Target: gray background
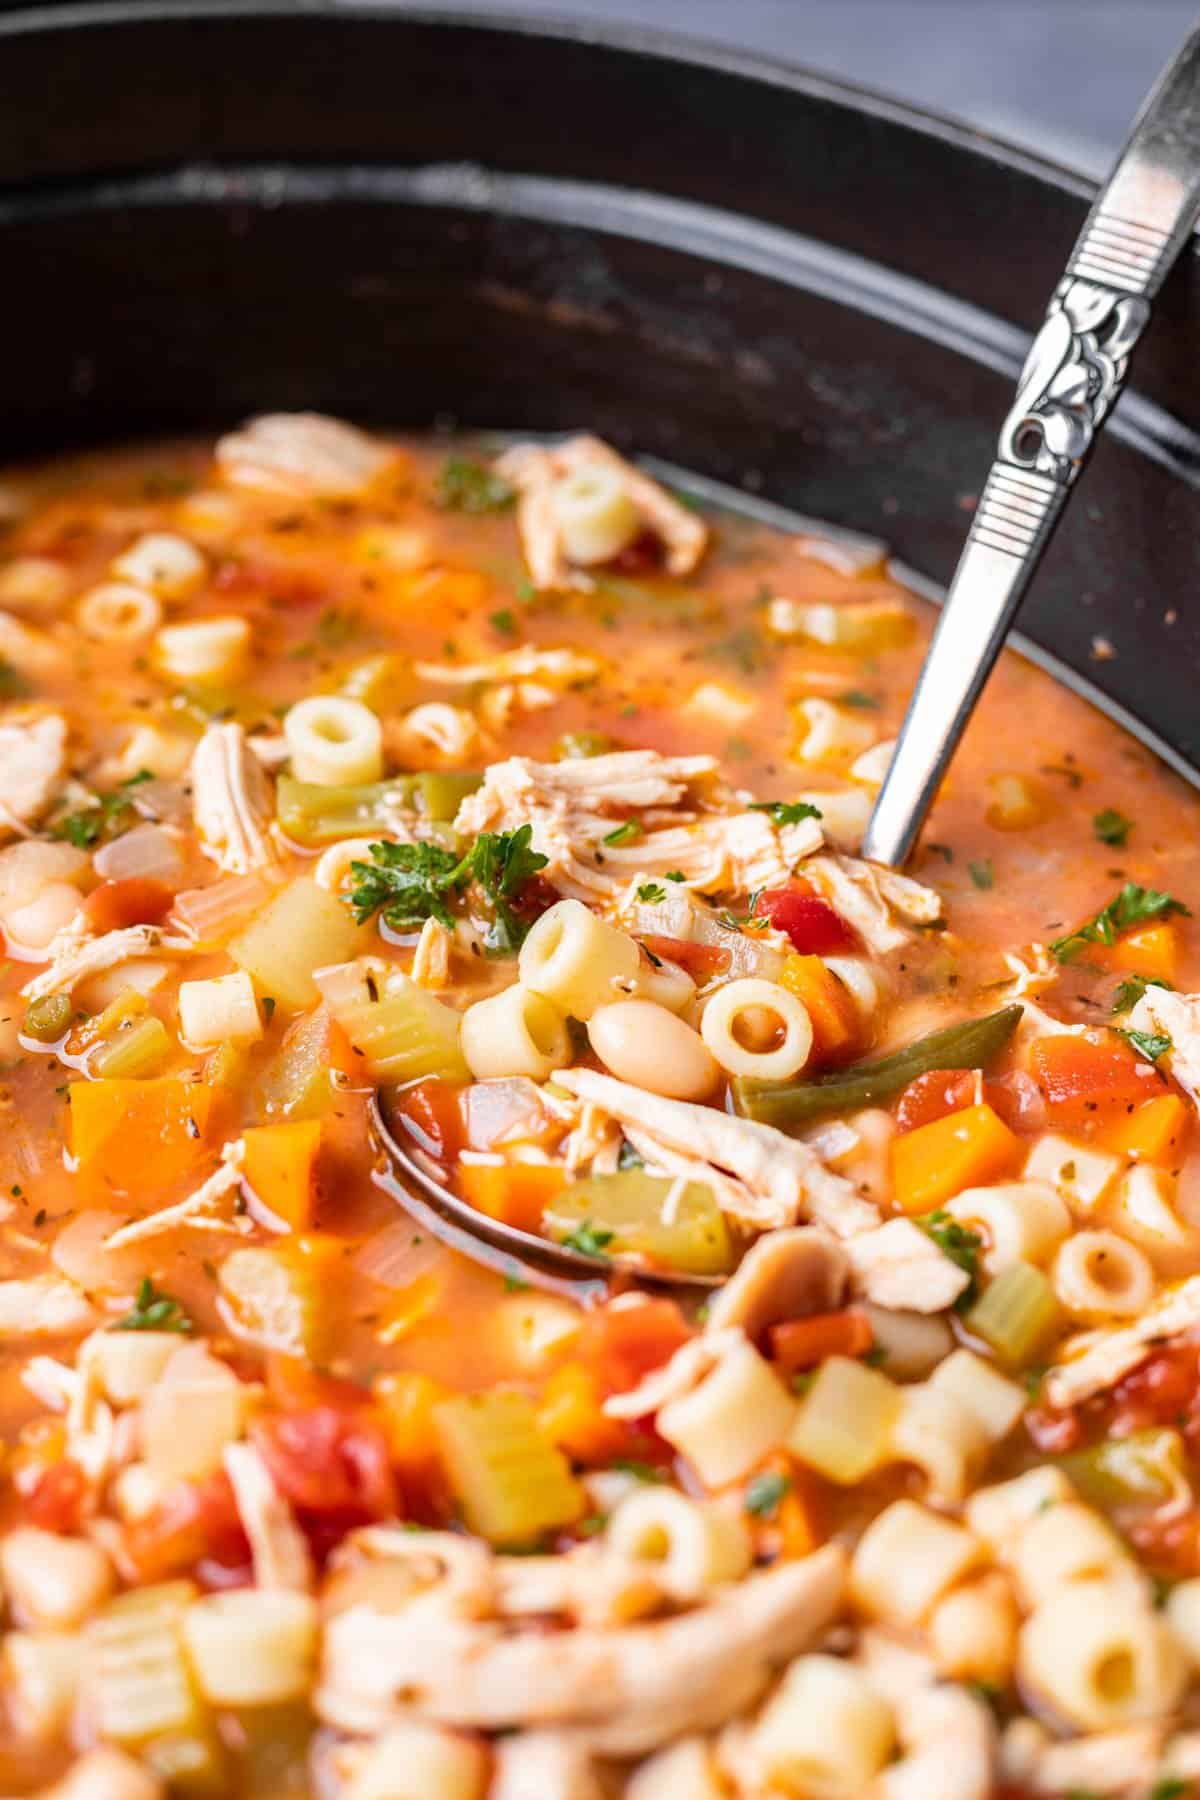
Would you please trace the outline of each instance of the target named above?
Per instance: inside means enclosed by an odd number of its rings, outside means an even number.
[[[463,0],[477,10],[508,10],[670,28],[751,51],[772,53],[959,117],[1098,176],[1104,172],[1141,97],[1200,12],[1200,0]]]

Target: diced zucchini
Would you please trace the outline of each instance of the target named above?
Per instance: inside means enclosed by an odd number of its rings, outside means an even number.
[[[399,1082],[436,1076],[456,1084],[471,1079],[460,1045],[461,1015],[401,973],[391,976],[377,999],[359,998],[332,1006],[334,1016],[362,1061],[364,1072],[377,1081]]]
[[[811,1388],[803,1398],[787,1446],[799,1460],[841,1486],[853,1485],[886,1461],[890,1451],[892,1432],[900,1410],[901,1390],[883,1375],[863,1363],[836,1355],[824,1361]]]
[[[362,703],[378,714],[385,714],[412,705],[420,696],[420,685],[413,675],[408,660],[396,654],[383,652],[358,661],[344,671],[337,683],[336,691],[342,696]]]
[[[549,1531],[571,1524],[586,1508],[586,1495],[571,1473],[566,1457],[539,1432],[532,1401],[516,1392],[502,1391],[457,1397],[434,1408],[433,1418],[442,1460],[468,1527],[496,1545],[532,1544]]]
[[[181,1632],[183,1612],[197,1592],[190,1581],[173,1581],[130,1592],[115,1599],[85,1628],[84,1683],[90,1714],[101,1737],[124,1747],[139,1748],[159,1737],[186,1737],[204,1730],[208,1719],[189,1672]]]
[[[285,1243],[268,1248],[243,1248],[229,1254],[218,1270],[219,1285],[231,1326],[262,1347],[298,1357],[316,1357],[321,1347],[320,1285],[330,1278],[331,1247],[322,1239],[291,1238]]]
[[[452,820],[462,799],[481,785],[479,774],[455,771],[431,771],[402,776],[382,782],[359,785],[326,785],[302,782],[287,774],[279,776],[276,792],[277,817],[287,837],[298,843],[312,846],[395,829],[406,815],[416,814],[432,821],[446,823]]]
[[[999,1360],[1011,1368],[1018,1368],[1034,1360],[1062,1324],[1062,1313],[1048,1277],[1032,1264],[1020,1261],[1010,1264],[993,1279],[964,1318],[965,1325],[991,1348]]]
[[[1134,1506],[1157,1508],[1176,1495],[1185,1492],[1187,1484],[1183,1444],[1178,1431],[1162,1428],[1137,1431],[1122,1439],[1109,1439],[1059,1458],[1057,1463],[1086,1502],[1105,1511]]]
[[[546,1208],[543,1222],[548,1234],[562,1241],[586,1223],[605,1238],[605,1253],[644,1256],[659,1265],[697,1274],[720,1274],[733,1267],[734,1249],[727,1223],[709,1186],[693,1181],[685,1185],[633,1169],[570,1183]]]
[[[365,929],[355,924],[348,908],[339,898],[305,876],[287,885],[228,946],[233,961],[250,975],[260,996],[270,997],[289,1010],[299,1012],[311,1007],[319,996],[312,972],[323,966],[350,960],[363,949],[367,936]]]
[[[139,1018],[128,1017],[92,1051],[88,1060],[89,1072],[98,1077],[120,1079],[143,1078],[159,1073],[170,1058],[172,1047],[171,1037],[161,1019],[150,1013]]]
[[[320,1118],[329,1110],[336,1092],[331,1065],[331,1019],[328,1011],[323,1006],[298,1018],[289,1028],[277,1052],[269,1060],[255,1089],[259,1113],[269,1118],[306,1119]]]

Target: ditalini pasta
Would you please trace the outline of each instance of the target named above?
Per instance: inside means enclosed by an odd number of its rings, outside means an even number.
[[[0,1787],[15,1800],[1112,1800],[1185,1800],[1200,1762],[1200,1202],[1200,809],[1148,750],[1037,668],[1003,657],[920,846],[902,874],[857,855],[931,625],[885,560],[685,498],[589,433],[525,443],[403,440],[304,412],[237,421],[221,439],[4,472],[0,554]],[[448,1228],[440,1195],[526,1237],[518,1259]],[[393,1158],[398,1143],[429,1178],[417,1195]],[[585,1254],[587,1276],[566,1276],[555,1245]]]

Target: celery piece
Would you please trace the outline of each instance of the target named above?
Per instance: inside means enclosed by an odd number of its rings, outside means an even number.
[[[453,820],[462,801],[482,785],[482,776],[474,771],[434,770],[417,773],[411,777],[415,809],[433,822],[449,822]]]
[[[1068,1453],[1056,1461],[1086,1502],[1105,1511],[1131,1506],[1158,1507],[1186,1487],[1184,1449],[1179,1433],[1173,1429],[1160,1428],[1137,1431],[1124,1438],[1104,1440],[1084,1450]]]
[[[287,774],[280,775],[276,791],[277,820],[286,835],[293,841],[310,847],[353,837],[394,830],[405,814],[415,814],[438,824],[451,822],[462,800],[481,784],[479,774],[457,771],[426,771],[364,785],[326,785],[302,782]]]
[[[710,1187],[694,1181],[682,1186],[671,1179],[651,1176],[636,1169],[572,1182],[546,1207],[543,1224],[548,1233],[561,1241],[586,1222],[607,1235],[605,1254],[644,1256],[658,1265],[698,1274],[721,1274],[733,1267],[734,1249],[727,1224]]]
[[[884,1375],[863,1363],[836,1355],[823,1362],[813,1383],[801,1403],[786,1447],[801,1461],[839,1485],[852,1486],[882,1464],[889,1454],[892,1431],[900,1409],[901,1390]]]
[[[321,1117],[330,1109],[336,1093],[331,1067],[330,1016],[324,1007],[301,1016],[289,1027],[278,1050],[267,1063],[255,1090],[260,1112],[265,1116],[301,1120]]]
[[[321,1315],[319,1287],[321,1264],[308,1259],[291,1243],[269,1248],[246,1248],[233,1251],[219,1267],[218,1282],[229,1325],[263,1348],[298,1357],[316,1356]]]
[[[377,1081],[404,1082],[435,1076],[450,1082],[468,1082],[471,1076],[460,1047],[461,1015],[402,974],[391,976],[379,999],[355,999],[333,1007],[333,1012],[368,1076]]]
[[[102,1738],[121,1746],[138,1748],[154,1739],[202,1734],[208,1723],[207,1711],[195,1689],[186,1659],[180,1628],[184,1610],[197,1591],[189,1581],[172,1581],[124,1594],[115,1599],[87,1627],[84,1634],[84,1687],[89,1703],[89,1715]]]
[[[233,962],[250,974],[259,993],[274,998],[282,1007],[298,1012],[310,1008],[319,997],[312,971],[324,966],[350,960],[363,948],[367,933],[355,923],[343,901],[306,876],[285,886],[227,947]]]
[[[205,1080],[208,1085],[221,1088],[232,1094],[241,1094],[245,1087],[251,1066],[251,1056],[247,1045],[227,1042],[217,1047],[209,1056],[205,1065]]]
[[[137,1018],[126,1018],[114,1032],[99,1043],[88,1058],[89,1073],[96,1077],[124,1079],[149,1077],[160,1072],[172,1053],[172,1040],[163,1022],[155,1015],[150,1014]]]
[[[547,1532],[573,1523],[586,1510],[586,1497],[563,1454],[539,1432],[532,1400],[513,1391],[494,1391],[455,1398],[436,1407],[433,1416],[442,1461],[468,1526],[497,1546],[534,1543]]]
[[[1062,1315],[1051,1284],[1041,1269],[1020,1260],[1006,1267],[993,1279],[963,1319],[967,1329],[982,1339],[1002,1362],[1013,1369],[1032,1361],[1062,1324]]]

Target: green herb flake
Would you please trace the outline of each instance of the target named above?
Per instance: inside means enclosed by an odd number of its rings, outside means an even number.
[[[489,615],[489,621],[495,631],[502,635],[509,636],[516,635],[517,625],[514,613],[509,609],[501,609]]]
[[[981,859],[967,862],[968,872],[973,885],[978,889],[986,891],[993,889],[995,880],[994,871],[991,859]]]
[[[1114,1033],[1126,1041],[1143,1056],[1152,1062],[1156,1062],[1173,1049],[1173,1042],[1170,1036],[1164,1033],[1156,1033],[1122,1029],[1113,1027]]]
[[[634,819],[630,819],[625,821],[604,836],[602,841],[605,845],[614,847],[637,841],[643,834],[643,828],[640,822]]]
[[[774,1517],[791,1484],[787,1476],[778,1472],[766,1472],[752,1479],[745,1489],[744,1502],[746,1511],[759,1518],[770,1519]]]
[[[123,816],[132,804],[131,789],[153,779],[151,770],[143,769],[122,783],[108,795],[94,795],[86,806],[59,819],[54,826],[53,835],[59,839],[64,839],[79,849],[90,849],[106,835],[123,826]]]
[[[639,885],[636,890],[636,898],[638,902],[653,905],[661,904],[666,898],[666,891],[661,885],[652,882]]]
[[[1092,823],[1094,834],[1100,842],[1115,848],[1123,848],[1126,844],[1134,822],[1115,809],[1107,808],[1098,812],[1093,816]]]
[[[449,456],[438,474],[434,496],[437,505],[446,510],[476,515],[504,511],[512,505],[517,493],[510,483],[482,462],[462,455]]]
[[[22,698],[29,693],[29,684],[19,670],[6,659],[0,658],[0,700],[4,701]]]
[[[1120,933],[1136,925],[1177,914],[1190,917],[1190,910],[1168,893],[1127,882],[1116,896],[1090,920],[1073,932],[1051,942],[1049,949],[1059,962],[1071,962],[1089,944],[1112,945]]]
[[[940,1209],[915,1220],[945,1256],[969,1276],[969,1285],[955,1303],[956,1310],[962,1310],[974,1300],[977,1283],[979,1258],[984,1245],[980,1235],[962,1226],[945,1211]]]
[[[686,877],[683,871],[677,870],[673,870],[665,873],[665,879],[675,883],[681,883],[685,881]]]
[[[781,827],[797,824],[806,819],[820,819],[824,816],[819,808],[809,802],[752,802],[749,809],[767,813],[775,825]]]
[[[111,1326],[112,1330],[135,1331],[160,1331],[188,1334],[194,1329],[193,1322],[178,1300],[169,1294],[157,1289],[149,1277],[144,1277],[141,1281],[133,1308]]]
[[[667,1478],[663,1470],[655,1465],[636,1458],[628,1458],[614,1460],[609,1466],[615,1472],[624,1473],[645,1484],[662,1485]]]
[[[607,1248],[615,1234],[610,1230],[595,1227],[590,1220],[585,1220],[559,1241],[564,1246],[587,1256],[606,1257]]]
[[[879,710],[881,703],[877,697],[862,689],[852,688],[838,695],[839,704],[853,709],[873,711]]]
[[[1124,978],[1113,994],[1111,1010],[1114,1015],[1130,1011],[1140,1000],[1148,987],[1153,986],[1168,990],[1171,985],[1157,978],[1134,975]]]
[[[449,901],[474,883],[492,905],[493,922],[486,946],[492,952],[505,952],[519,948],[527,928],[510,905],[531,877],[547,866],[548,858],[531,848],[532,827],[526,824],[509,833],[482,833],[463,857],[429,841],[410,844],[374,843],[369,846],[370,862],[352,862],[353,883],[347,899],[357,922],[362,923],[379,911],[387,925],[400,931],[417,926],[431,916],[449,928],[454,924]]]
[[[1149,1793],[1148,1800],[1188,1800],[1195,1795],[1195,1789],[1191,1781],[1176,1777],[1166,1777],[1157,1781]]]

